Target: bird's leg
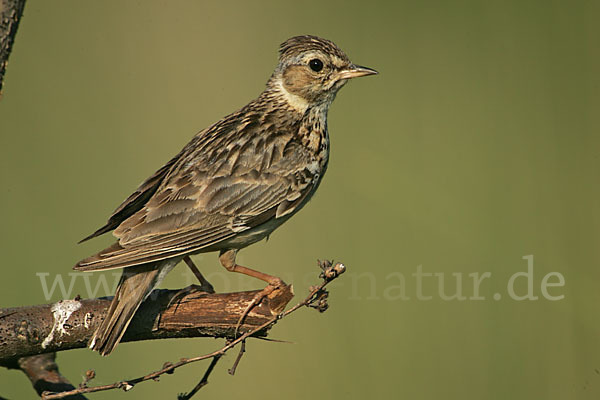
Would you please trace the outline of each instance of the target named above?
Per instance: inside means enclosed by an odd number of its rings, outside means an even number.
[[[235,328],[235,335],[236,337],[239,328],[245,318],[253,307],[257,305],[267,296],[277,289],[285,286],[285,282],[279,278],[237,264],[236,262],[237,248],[225,251],[221,251],[219,258],[220,262],[228,271],[240,273],[256,278],[268,283],[268,284],[263,290],[256,294],[244,311],[238,321]]]
[[[199,292],[214,294],[215,290],[208,280],[204,277],[188,254],[183,259],[187,265],[196,277],[200,283],[200,285],[193,284],[187,287],[182,289],[175,294],[170,300],[167,307],[170,307],[173,303],[177,302],[178,306],[181,300],[186,296],[192,293]]]
[[[188,254],[183,259],[187,265],[194,274],[200,283],[199,290],[209,293],[215,293],[213,286],[206,279],[199,270]]]

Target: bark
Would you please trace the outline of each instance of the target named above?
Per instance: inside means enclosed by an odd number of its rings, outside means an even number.
[[[86,347],[92,334],[102,321],[110,303],[110,298],[65,300],[52,304],[12,308],[0,309],[0,365],[11,368],[19,368],[18,361],[20,357]],[[197,337],[233,337],[236,325],[248,305],[259,291],[210,294],[199,292],[192,293],[182,297],[178,300],[170,301],[178,290],[155,290],[141,306],[124,335],[122,342],[168,338]],[[262,325],[276,315],[283,311],[293,296],[291,285],[273,292],[248,314],[239,330],[242,333]],[[270,326],[255,335],[265,337]]]
[[[19,368],[27,375],[37,393],[41,396],[44,391],[59,392],[74,390],[75,388],[70,382],[59,373],[58,366],[55,361],[56,357],[55,353],[49,353],[33,356],[20,358],[18,361]],[[87,398],[81,394],[65,397],[70,400],[86,400]]]
[[[0,94],[1,96],[9,55],[10,55],[15,38],[17,30],[25,5],[25,0],[0,0]]]

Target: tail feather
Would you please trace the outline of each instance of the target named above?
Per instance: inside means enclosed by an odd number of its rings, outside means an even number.
[[[110,305],[105,319],[96,331],[89,343],[89,347],[104,356],[108,355],[112,352],[123,336],[136,311],[144,300],[164,276],[176,263],[172,263],[166,262],[155,263],[125,268],[122,275],[115,295]]]

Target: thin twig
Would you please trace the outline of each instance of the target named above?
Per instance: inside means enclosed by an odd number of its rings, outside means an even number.
[[[296,342],[286,340],[269,338],[267,337],[255,337],[255,339],[270,342],[282,343],[287,344],[296,344]]]
[[[194,395],[203,387],[208,384],[208,378],[212,372],[217,363],[222,356],[223,355],[214,356],[211,362],[204,375],[198,384],[187,394],[182,394],[178,395],[178,400],[188,400]]]
[[[190,358],[184,358],[175,363],[166,363],[161,369],[137,378],[105,385],[90,387],[82,387],[67,392],[53,393],[46,392],[42,394],[42,400],[49,400],[60,399],[77,394],[90,393],[115,389],[131,390],[138,383],[150,380],[154,380],[158,377],[167,373],[171,373],[176,369],[185,365],[203,360],[222,356],[229,350],[261,330],[296,311],[300,308],[306,306],[312,306],[315,301],[320,301],[320,295],[325,287],[332,281],[345,271],[345,266],[339,262],[333,266],[331,262],[319,262],[323,271],[320,276],[324,280],[321,284],[312,288],[309,294],[305,299],[286,311],[282,312],[256,328],[250,330],[228,343],[220,349],[208,354],[203,355]]]
[[[246,341],[242,341],[238,355],[235,360],[232,366],[228,371],[229,375],[234,375],[241,359],[243,355],[245,352]]]

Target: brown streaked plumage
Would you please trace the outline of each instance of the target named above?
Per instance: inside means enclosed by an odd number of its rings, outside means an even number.
[[[89,346],[104,355],[109,354],[119,342],[136,310],[155,285],[183,258],[194,253],[220,251],[220,262],[230,271],[240,272],[264,280],[271,286],[281,283],[280,279],[235,264],[235,257],[238,250],[264,238],[301,208],[310,198],[318,186],[327,168],[329,148],[329,138],[327,130],[327,111],[337,92],[350,78],[374,74],[374,70],[354,65],[333,42],[313,36],[297,36],[281,44],[279,63],[262,94],[246,106],[197,134],[179,153],[147,180],[115,210],[105,226],[83,240],[87,240],[112,230],[118,241],[108,248],[79,262],[74,269],[85,271],[125,268],[115,296],[105,320],[95,333]]]

